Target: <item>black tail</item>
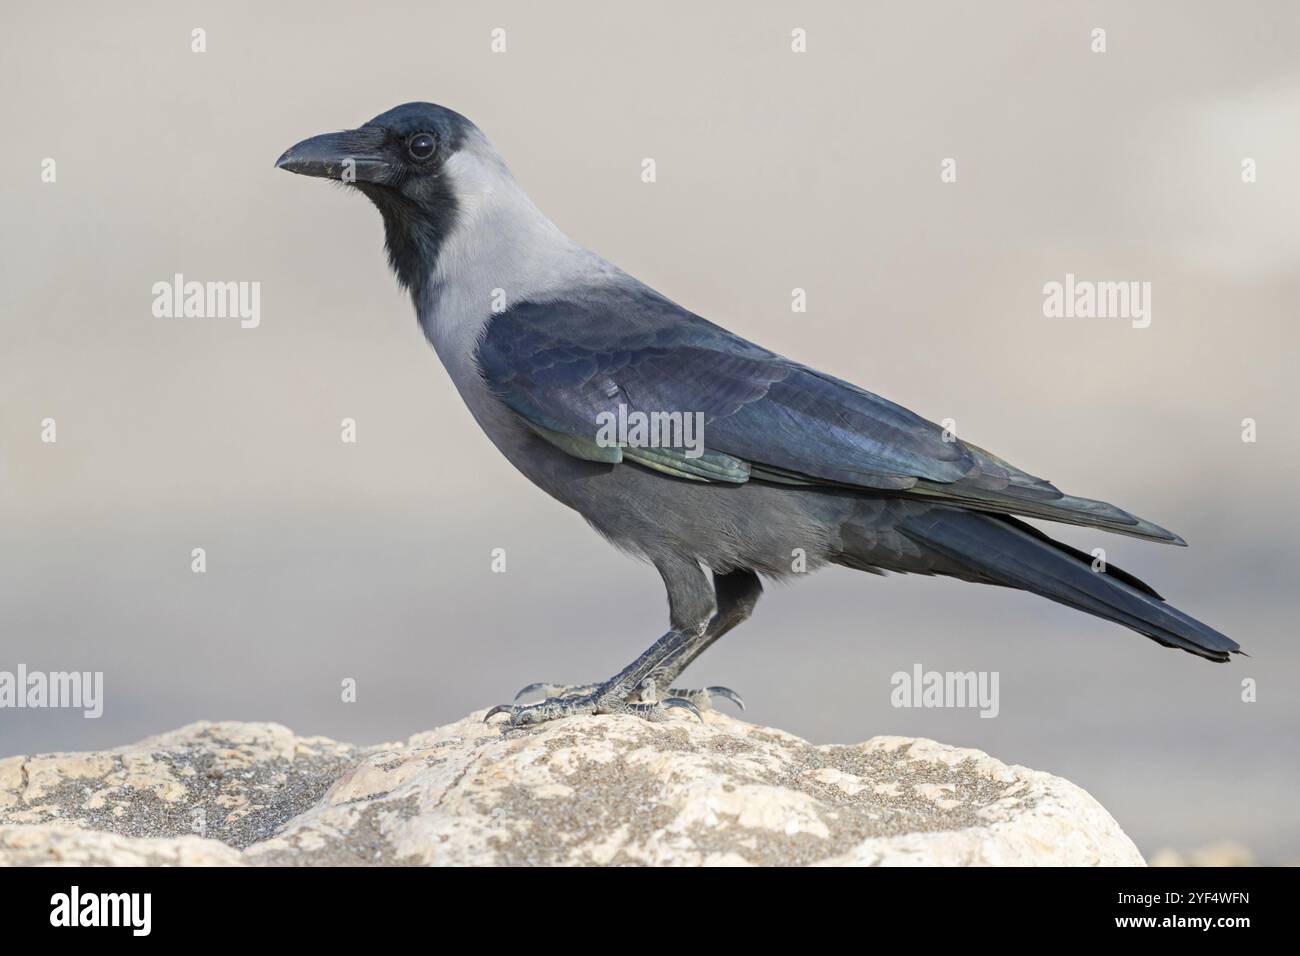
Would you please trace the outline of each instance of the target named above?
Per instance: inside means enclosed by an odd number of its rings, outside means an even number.
[[[1240,653],[1239,645],[1226,636],[1165,603],[1159,594],[1135,577],[1109,565],[1105,571],[1092,571],[1092,556],[1053,540],[1038,530],[1012,517],[936,508],[904,520],[898,529],[912,540],[943,555],[980,579],[1028,591],[1127,627],[1163,645],[1181,649],[1213,661],[1227,662],[1231,653]]]

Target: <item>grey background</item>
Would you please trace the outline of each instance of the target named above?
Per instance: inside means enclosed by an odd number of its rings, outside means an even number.
[[[425,98],[465,112],[491,136],[533,198],[568,233],[692,309],[786,354],[885,394],[1073,492],[1108,499],[1185,534],[1187,551],[1057,527],[1059,536],[1141,574],[1179,605],[1238,638],[1253,656],[1218,667],[1026,595],[946,581],[872,577],[837,569],[768,592],[755,619],[704,656],[690,678],[742,690],[752,717],[824,743],[888,734],[927,735],[1067,776],[1095,794],[1145,850],[1233,837],[1272,862],[1300,857],[1295,547],[1297,290],[1300,260],[1300,27],[1293,3],[707,4],[314,3],[39,4],[10,9],[0,39],[3,223],[0,245],[0,668],[104,670],[107,706],[98,722],[60,711],[0,711],[0,754],[116,745],[199,718],[265,719],[359,743],[398,738],[504,699],[532,679],[592,679],[613,672],[661,632],[666,610],[655,573],[619,555],[501,460],[464,410],[385,267],[379,216],[361,197],[271,169],[281,150],[309,134],[355,125],[399,102]],[[891,708],[889,675],[919,662],[928,669],[1000,671],[1001,716]],[[262,327],[243,331],[234,320],[155,320],[150,286],[178,271],[192,279],[261,281]],[[1153,324],[1043,318],[1041,286],[1065,276],[1153,282]],[[339,442],[342,417],[358,419],[359,443]],[[791,28],[808,29],[809,53],[790,53]],[[190,573],[190,549],[207,548],[207,575]],[[1089,52],[1092,27],[1108,29],[1108,53]],[[939,162],[956,157],[959,182],[940,184]],[[489,53],[491,28],[507,29],[508,53]],[[58,419],[58,444],[38,440],[43,417]],[[790,313],[793,287],[808,289],[808,314]],[[1242,678],[1259,680],[1259,702],[1240,702]],[[1240,183],[1244,156],[1259,161],[1259,182]],[[657,159],[658,183],[640,182],[641,158]],[[190,53],[192,27],[207,29],[208,52]],[[42,158],[57,159],[58,183],[40,182]],[[508,573],[489,572],[494,547],[507,549]],[[358,702],[340,703],[343,678],[358,680]],[[1239,440],[1246,416],[1258,419],[1258,443]]]

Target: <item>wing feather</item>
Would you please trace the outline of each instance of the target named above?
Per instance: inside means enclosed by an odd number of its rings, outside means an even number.
[[[796,486],[826,486],[940,499],[959,508],[1043,518],[1180,544],[1179,536],[1106,503],[1065,495],[1049,482],[1021,470],[901,406],[854,385],[772,353],[685,310],[632,279],[572,297],[518,304],[491,319],[475,356],[486,384],[540,435],[574,457],[613,464],[627,460],[680,479],[733,483],[760,480]],[[610,446],[599,439],[603,416],[624,412],[702,414],[704,448]]]

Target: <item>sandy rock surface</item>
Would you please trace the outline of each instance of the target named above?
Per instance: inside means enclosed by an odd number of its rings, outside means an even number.
[[[877,737],[862,744],[814,746],[792,735],[709,712],[703,724],[689,717],[653,724],[631,716],[583,717],[510,732],[481,722],[481,713],[411,738],[407,743],[363,749],[323,738],[300,738],[279,724],[201,722],[112,751],[11,757],[0,761],[0,864],[67,863],[174,865],[488,864],[1143,865],[1142,856],[1113,819],[1085,791],[1064,779],[924,739]]]

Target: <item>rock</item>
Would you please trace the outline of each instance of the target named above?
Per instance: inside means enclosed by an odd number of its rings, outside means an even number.
[[[360,749],[323,738],[300,738],[281,725],[262,723],[198,723],[112,751],[17,757],[0,760],[0,824],[60,823],[130,837],[175,837],[197,834],[241,850],[268,837],[315,804],[335,780],[359,760]]]
[[[275,723],[197,723],[116,751],[11,758],[0,762],[0,864],[65,863],[208,865],[352,864],[951,865],[1143,865],[1142,856],[1112,818],[1084,790],[1060,778],[924,739],[881,737],[854,746],[814,746],[794,736],[709,712],[702,724],[686,716],[655,725],[629,715],[574,718],[514,732],[481,723],[481,713],[399,743],[361,749],[322,738],[300,738]]]
[[[53,865],[101,866],[243,866],[240,852],[215,840],[189,836],[174,838],[135,838],[65,826],[33,825],[0,826],[0,865],[18,866]]]

